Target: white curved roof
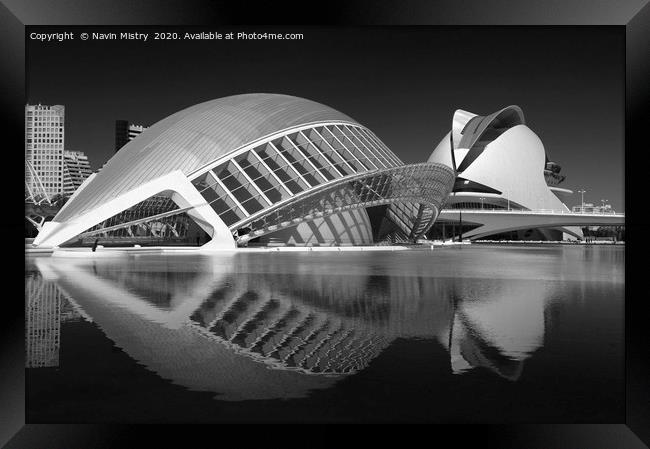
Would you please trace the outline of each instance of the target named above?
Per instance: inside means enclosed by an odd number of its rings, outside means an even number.
[[[518,105],[511,105],[487,116],[482,116],[460,109],[455,111],[452,122],[452,130],[440,142],[429,157],[428,162],[440,162],[452,167],[451,150],[454,153],[456,168],[461,173],[483,150],[483,145],[479,148],[473,148],[490,126],[496,126],[500,128],[508,128],[525,123],[524,113]],[[465,161],[466,156],[471,152],[469,160]]]
[[[192,106],[169,116],[153,125],[117,152],[87,186],[68,202],[54,220],[59,222],[68,220],[140,185],[176,170],[180,170],[187,175],[218,158],[259,139],[292,127],[313,123],[332,121],[358,123],[348,116],[329,107],[306,99],[286,95],[270,94],[243,94],[216,99]]]

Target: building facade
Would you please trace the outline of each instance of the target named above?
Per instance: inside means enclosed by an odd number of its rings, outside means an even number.
[[[25,171],[25,177],[26,189],[30,192],[42,191],[49,197],[63,193],[64,182],[63,178],[64,164],[65,130],[65,107],[61,105],[31,105],[27,104],[25,108],[25,157],[26,165],[32,168]]]
[[[115,125],[115,152],[119,151],[122,147],[132,140],[144,131],[144,130],[148,128],[142,125],[137,125],[130,123],[126,120],[116,120]]]
[[[93,173],[88,158],[83,152],[77,151],[64,151],[63,184],[63,195],[68,197],[72,196],[85,180]]]
[[[42,246],[83,245],[98,238],[106,242],[141,243],[154,239],[158,245],[167,238],[177,243],[195,243],[207,249],[233,248],[250,244],[331,245],[403,240],[414,241],[424,235],[433,224],[454,183],[453,166],[435,161],[406,165],[370,130],[346,115],[329,107],[306,99],[277,94],[247,94],[216,99],[187,108],[160,121],[129,142],[113,156],[99,173],[93,175],[62,208],[52,222],[46,223],[33,244]]]

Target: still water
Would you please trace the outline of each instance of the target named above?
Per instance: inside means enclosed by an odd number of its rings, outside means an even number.
[[[624,246],[532,246],[520,247],[472,245],[460,248],[379,252],[241,253],[226,255],[136,255],[91,260],[41,257],[28,258],[26,288],[27,422],[466,422],[624,422]]]

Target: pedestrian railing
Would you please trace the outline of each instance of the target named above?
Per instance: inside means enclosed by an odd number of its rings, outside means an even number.
[[[546,209],[527,210],[515,209],[508,210],[506,209],[491,209],[485,208],[483,209],[444,209],[440,212],[447,213],[456,213],[460,212],[469,213],[492,213],[515,214],[552,214],[576,216],[588,215],[605,216],[612,216],[621,217],[625,214],[613,212],[588,212],[590,213],[568,211],[564,210]]]

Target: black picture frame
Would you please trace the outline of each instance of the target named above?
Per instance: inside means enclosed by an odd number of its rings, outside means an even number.
[[[176,25],[265,24],[338,25],[410,25],[603,26],[624,27],[626,36],[625,61],[625,182],[628,246],[626,250],[626,398],[626,421],[621,423],[452,426],[422,426],[407,430],[409,437],[394,440],[407,445],[415,444],[415,432],[429,444],[450,438],[455,446],[549,448],[641,448],[650,446],[650,344],[644,277],[644,259],[648,244],[643,241],[649,225],[643,205],[646,154],[650,151],[647,135],[650,124],[650,0],[539,0],[519,1],[505,0],[459,1],[338,1],[320,5],[318,14],[311,13],[306,4],[282,4],[267,2],[256,8],[245,2],[164,0],[160,1],[96,0],[4,0],[0,6],[0,81],[2,85],[2,108],[5,142],[5,184],[7,205],[2,223],[5,251],[10,254],[24,252],[22,239],[16,237],[24,225],[18,209],[23,207],[19,190],[22,173],[17,148],[22,147],[25,94],[25,25]],[[148,446],[196,446],[195,439],[218,442],[215,432],[222,433],[224,429],[212,426],[171,426],[25,424],[24,331],[23,304],[19,293],[3,295],[7,312],[0,333],[0,445],[10,448],[133,447],[135,439]],[[293,438],[295,443],[308,446],[340,441],[337,430],[320,431],[310,427],[301,429],[302,436]],[[372,430],[355,430],[356,437],[386,441],[405,430],[383,426]],[[244,430],[247,443],[284,445],[292,442],[268,437],[268,433]],[[9,263],[4,282],[18,287],[23,276],[17,263]],[[286,435],[295,431],[281,430]]]

